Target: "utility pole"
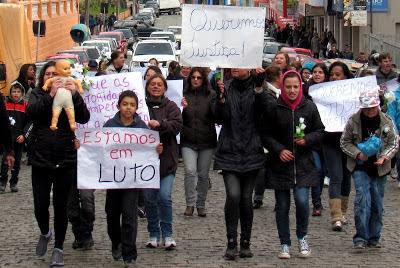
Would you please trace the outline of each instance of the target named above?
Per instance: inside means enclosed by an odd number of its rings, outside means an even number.
[[[370,0],[370,18],[371,28],[370,30],[372,36],[373,33],[373,0]]]
[[[90,12],[89,7],[89,0],[85,0],[85,23],[88,28],[89,26],[89,12],[90,14],[89,10]]]
[[[119,19],[120,9],[120,0],[116,0],[116,21],[120,20]]]

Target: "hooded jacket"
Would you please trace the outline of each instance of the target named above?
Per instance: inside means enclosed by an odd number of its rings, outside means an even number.
[[[103,127],[120,127],[137,128],[141,128],[148,129],[147,125],[146,124],[141,118],[138,114],[135,113],[133,122],[128,126],[126,126],[121,122],[120,117],[120,112],[118,111],[113,118],[109,119],[104,125]]]
[[[382,72],[380,66],[376,71],[375,76],[376,74],[377,84],[379,85],[386,82],[398,77],[397,73],[391,69],[389,73],[389,74],[386,75]]]
[[[108,75],[111,74],[118,74],[118,73],[115,67],[113,64],[111,64],[107,67],[106,71]],[[119,73],[125,73],[129,72],[129,69],[127,65],[125,64],[124,64],[120,72]]]
[[[160,102],[152,101],[151,99],[147,98],[147,103],[151,120],[156,120],[160,123],[160,127],[159,127],[154,130],[159,131],[161,143],[163,143],[163,151],[160,157],[160,174],[161,178],[162,178],[170,174],[175,174],[178,166],[178,147],[177,143],[176,136],[181,130],[183,124],[181,111],[176,104],[166,97]]]
[[[71,131],[67,116],[64,110],[60,114],[56,130],[52,131],[50,128],[52,116],[52,110],[53,98],[51,98],[49,91],[45,91],[39,88],[33,90],[27,106],[27,113],[33,123],[30,145],[28,148],[30,155],[28,163],[38,167],[51,169],[62,168],[75,167],[77,159],[77,152],[74,148],[74,143],[75,133]],[[72,96],[75,112],[75,119],[77,123],[84,124],[88,122],[90,118],[90,114],[80,94],[77,93]]]
[[[12,136],[13,142],[15,142],[18,136],[23,135],[25,139],[28,139],[32,126],[32,123],[30,122],[26,113],[27,102],[24,99],[25,92],[22,89],[22,94],[20,98],[17,102],[14,102],[11,97],[11,91],[12,85],[9,91],[9,95],[6,99],[5,104],[8,116],[11,122]],[[15,81],[14,83],[20,83]]]
[[[213,109],[214,117],[217,123],[222,125],[214,161],[214,169],[219,170],[234,171],[242,173],[259,169],[264,166],[265,157],[261,141],[259,129],[257,127],[258,116],[255,105],[255,84],[250,76],[249,78],[244,80],[234,79],[229,81],[225,81],[225,92],[226,96],[224,104],[217,100]]]
[[[271,102],[269,106],[262,116],[262,138],[264,146],[269,152],[267,167],[267,176],[268,180],[266,186],[273,189],[288,189],[292,188],[296,185],[303,187],[318,186],[318,180],[317,171],[312,152],[312,146],[322,143],[324,126],[320,118],[316,105],[311,101],[302,95],[301,81],[300,83],[300,90],[299,95],[295,101],[300,101],[294,109],[290,108],[284,100],[288,98],[283,91],[276,102]],[[295,128],[299,125],[299,118],[304,118],[305,130],[304,128],[306,146],[297,145],[294,141]],[[279,155],[283,149],[291,151],[294,156],[294,160],[287,162],[281,161]],[[295,72],[301,80],[300,74],[294,71],[290,71],[283,76],[282,82],[285,78],[289,73]]]

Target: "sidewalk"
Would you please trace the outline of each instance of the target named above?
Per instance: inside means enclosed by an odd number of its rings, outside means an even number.
[[[189,217],[182,216],[186,206],[184,197],[183,174],[183,165],[180,164],[175,181],[173,196],[174,210],[174,236],[178,247],[173,251],[166,251],[162,249],[149,249],[145,247],[148,236],[146,228],[146,220],[139,220],[139,229],[137,241],[138,251],[137,267],[400,267],[398,260],[400,253],[399,238],[400,234],[399,221],[400,210],[398,209],[400,189],[397,189],[397,181],[389,178],[386,187],[384,225],[381,241],[385,248],[373,249],[368,248],[364,251],[352,250],[352,237],[355,233],[353,215],[348,215],[349,223],[342,232],[331,232],[329,217],[329,209],[326,187],[323,193],[323,210],[322,217],[310,217],[309,240],[313,255],[307,259],[297,258],[297,242],[295,238],[294,205],[291,211],[292,258],[286,261],[276,258],[280,248],[275,222],[273,191],[266,191],[265,204],[261,209],[255,210],[252,240],[253,258],[227,261],[223,258],[226,244],[224,215],[223,210],[225,199],[225,193],[222,176],[213,171],[210,173],[212,188],[209,192],[207,203],[207,218],[202,218],[197,216]],[[48,267],[51,251],[43,258],[35,257],[35,248],[40,233],[34,215],[31,183],[30,178],[30,168],[24,164],[22,166],[18,193],[11,193],[8,185],[5,194],[0,195],[0,202],[2,206],[0,228],[0,267]],[[94,250],[82,252],[73,250],[71,246],[74,239],[69,225],[64,246],[66,267],[123,267],[123,261],[113,261],[110,250],[111,244],[106,231],[106,218],[104,210],[105,198],[105,190],[99,190],[95,192],[96,200],[96,219],[93,235],[95,243]],[[355,195],[351,192],[351,202]],[[49,246],[53,248],[54,239]],[[350,213],[354,207],[350,204]]]

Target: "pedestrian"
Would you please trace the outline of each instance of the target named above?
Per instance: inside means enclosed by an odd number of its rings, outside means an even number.
[[[31,123],[26,113],[27,102],[23,98],[25,91],[23,85],[16,81],[14,81],[11,85],[9,92],[9,96],[6,98],[5,105],[8,117],[11,121],[11,126],[15,161],[14,166],[11,172],[10,186],[11,192],[18,192],[17,184],[19,180],[19,173],[21,166],[21,159],[25,143],[32,128]],[[4,193],[8,180],[8,171],[9,167],[7,163],[7,154],[5,151],[2,156],[0,186],[0,193]]]
[[[327,58],[330,59],[340,58],[341,56],[340,52],[337,49],[336,44],[332,44],[331,49],[328,53]]]
[[[209,171],[214,151],[217,145],[217,139],[212,108],[216,99],[216,93],[210,87],[205,70],[202,68],[192,68],[190,73],[188,82],[184,91],[184,95],[182,101],[183,111],[182,115],[183,121],[183,128],[181,134],[181,147],[185,170],[184,185],[185,190],[186,206],[184,213],[185,216],[192,216],[196,205],[198,217],[206,217],[206,200],[209,187]],[[196,176],[197,178],[197,187],[196,184]],[[196,189],[197,191],[197,199],[196,196]]]
[[[379,106],[380,103],[378,90],[371,90],[360,93],[359,101],[359,106],[360,110],[349,118],[340,141],[340,147],[347,156],[347,167],[352,173],[356,192],[354,204],[354,216],[356,232],[353,238],[354,249],[364,249],[368,246],[374,248],[381,248],[380,238],[383,225],[384,201],[384,195],[387,175],[391,169],[391,160],[399,149],[398,138],[393,121],[390,116],[380,111]],[[381,143],[381,147],[374,148],[374,151],[367,155],[366,151],[360,150],[360,144],[368,142],[374,137],[380,139]]]
[[[5,109],[4,98],[3,96],[0,92],[0,124],[2,131],[0,131],[0,151],[1,155],[6,154],[6,161],[2,161],[7,165],[9,170],[13,168],[15,160],[14,156],[12,136],[11,126],[7,112],[6,107]]]
[[[327,57],[327,46],[329,41],[327,37],[327,35],[324,31],[321,35],[320,42],[320,46],[322,50],[322,52],[323,58]]]
[[[353,53],[350,49],[350,44],[346,44],[343,51],[340,54],[340,58],[352,60],[354,59],[354,57]]]
[[[323,146],[323,151],[327,168],[327,172],[330,179],[329,188],[329,201],[331,217],[332,231],[342,231],[343,225],[347,225],[347,220],[346,215],[348,207],[351,188],[351,175],[346,166],[346,156],[340,148],[340,138],[342,134],[342,131],[338,132],[325,132],[325,138]],[[335,81],[349,79],[353,77],[347,65],[342,62],[336,61],[329,67],[329,81]]]
[[[321,197],[324,184],[324,180],[326,173],[326,167],[325,160],[323,154],[323,148],[322,143],[313,146],[312,151],[315,163],[317,169],[318,181],[318,186],[311,187],[311,193],[313,208],[312,216],[321,216],[323,207],[322,204]],[[318,63],[313,66],[312,72],[312,76],[308,81],[303,88],[303,95],[312,100],[311,96],[308,93],[309,87],[321,83],[327,82],[329,78],[329,73],[328,69],[324,63]]]
[[[184,79],[180,72],[181,66],[180,68],[179,62],[175,61],[171,61],[168,66],[168,75],[166,79],[169,80],[177,80]]]
[[[300,72],[301,77],[303,82],[303,86],[307,83],[310,78],[311,74],[312,74],[312,70],[314,65],[313,62],[310,61],[303,65],[303,66]]]
[[[226,200],[224,210],[228,244],[224,257],[229,260],[234,260],[238,252],[237,247],[237,231],[239,219],[241,228],[240,247],[239,255],[243,258],[254,256],[250,249],[250,245],[253,217],[253,212],[252,195],[256,177],[259,171],[264,165],[264,154],[261,142],[260,135],[256,120],[254,89],[262,90],[263,79],[256,84],[250,74],[250,69],[245,69],[233,68],[232,71],[233,80],[224,83],[220,81],[218,83],[217,101],[214,108],[214,116],[217,124],[222,125],[214,161],[214,170],[222,170],[226,193]],[[251,137],[251,139],[244,139],[244,137]]]
[[[392,57],[390,53],[386,52],[383,52],[379,54],[378,60],[378,64],[379,66],[375,73],[377,80],[378,85],[382,84],[395,78],[397,78],[397,73],[391,68],[393,68],[392,61]]]
[[[67,116],[64,110],[60,113],[58,124],[58,128],[54,131],[49,128],[52,118],[52,103],[59,87],[63,87],[62,80],[57,80],[51,84],[51,90],[45,91],[42,88],[46,80],[52,78],[57,74],[54,61],[50,61],[43,66],[39,76],[38,86],[33,90],[27,106],[27,114],[33,122],[33,127],[30,141],[28,162],[32,167],[32,184],[35,216],[39,226],[41,234],[36,249],[37,256],[43,256],[47,253],[48,245],[52,237],[52,233],[49,226],[49,220],[50,192],[53,187],[54,224],[55,232],[55,240],[53,253],[51,259],[51,266],[64,266],[63,247],[68,224],[67,209],[68,195],[72,182],[76,175],[77,169],[77,153],[74,147],[74,140],[75,136],[73,131],[71,131]],[[73,81],[68,81],[65,86],[66,90],[71,90],[75,113],[75,119],[77,123],[84,124],[89,121],[90,114],[81,96],[76,89]]]
[[[321,48],[320,50],[321,41],[319,37],[317,32],[315,32],[314,35],[311,40],[311,50],[313,54],[313,58],[319,59],[319,55]]]
[[[278,51],[275,55],[273,60],[272,65],[277,66],[281,69],[283,75],[286,71],[293,69],[292,68],[290,65],[290,60],[289,56],[286,52],[282,51]]]
[[[181,112],[177,105],[164,96],[167,89],[167,82],[163,75],[156,73],[146,82],[147,105],[149,109],[150,119],[148,125],[150,129],[159,131],[161,142],[163,145],[163,152],[160,156],[160,189],[145,189],[147,222],[148,222],[147,228],[149,233],[149,239],[146,246],[152,248],[158,247],[160,243],[160,238],[162,238],[162,245],[168,250],[172,249],[176,247],[176,243],[173,237],[173,221],[172,198],[172,191],[175,175],[178,165],[178,146],[176,136],[182,129],[182,117]]]
[[[117,50],[116,50],[112,52],[110,61],[108,62],[108,66],[106,70],[107,74],[125,73],[129,72],[129,68],[128,67],[125,63],[125,59],[124,55],[121,51]]]
[[[98,33],[95,33],[94,28],[95,30],[96,22],[96,21],[92,14],[90,14],[89,17],[89,24],[90,34],[93,35],[97,34],[98,36]]]
[[[109,16],[108,21],[109,31],[113,31],[114,27],[113,29],[114,24],[117,20],[117,18],[115,14],[116,13],[113,13]]]
[[[108,189],[106,195],[106,202],[105,209],[107,216],[107,228],[108,234],[112,243],[112,255],[115,260],[119,260],[122,256],[125,267],[134,267],[137,257],[137,250],[136,246],[137,230],[138,225],[137,220],[138,199],[139,189]],[[148,128],[146,124],[136,112],[138,108],[138,97],[133,91],[127,90],[120,94],[117,107],[118,111],[113,118],[108,120],[103,127],[136,128]],[[157,151],[160,155],[162,151],[162,144],[157,145]]]
[[[152,76],[156,73],[162,74],[162,73],[161,69],[157,66],[153,65],[150,65],[146,70],[143,77],[144,80],[147,81],[149,80],[151,76]]]
[[[363,52],[359,52],[359,56],[356,60],[356,62],[361,63],[368,63],[368,59],[365,57],[365,53]]]
[[[296,210],[296,233],[299,243],[299,257],[309,257],[311,253],[307,240],[309,211],[309,187],[318,185],[317,172],[312,154],[312,147],[322,142],[324,126],[320,118],[316,105],[302,94],[302,82],[300,74],[292,70],[283,75],[281,85],[282,93],[276,102],[270,104],[263,116],[262,123],[263,133],[262,137],[264,146],[269,150],[267,171],[268,177],[267,188],[275,189],[276,215],[276,223],[281,244],[281,250],[278,257],[286,259],[290,258],[290,249],[291,245],[289,224],[290,192],[292,188]]]
[[[36,87],[36,68],[35,64],[25,64],[21,66],[21,67],[18,78],[15,80],[19,82],[19,83],[23,85],[24,89],[24,101],[28,101],[32,90]]]

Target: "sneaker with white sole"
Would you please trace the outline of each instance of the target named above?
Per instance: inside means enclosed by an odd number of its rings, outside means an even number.
[[[343,227],[342,223],[341,221],[337,221],[333,223],[332,226],[332,230],[335,231],[342,231]]]
[[[311,254],[311,249],[310,249],[305,236],[301,239],[299,239],[299,253],[300,253],[299,257],[304,258],[306,258],[310,256]]]
[[[325,176],[324,179],[324,185],[325,187],[329,186],[330,180],[330,178]]]
[[[51,262],[50,267],[54,267],[54,266],[58,267],[60,266],[64,266],[64,262],[63,251],[61,249],[55,248],[54,247],[53,253],[51,258]]]
[[[166,237],[162,240],[165,240],[163,241],[163,245],[164,245],[166,250],[170,250],[176,247],[176,243],[172,237]]]
[[[43,235],[41,234],[37,245],[36,248],[36,255],[40,257],[44,256],[47,252],[48,250],[48,246],[52,238],[52,233],[50,230],[49,233],[47,235]]]
[[[281,246],[281,250],[279,254],[278,253],[278,258],[283,259],[290,259],[290,246],[286,245],[288,244],[284,244],[282,245]]]
[[[155,237],[150,237],[146,245],[146,247],[151,248],[157,248],[160,244],[159,239]]]

